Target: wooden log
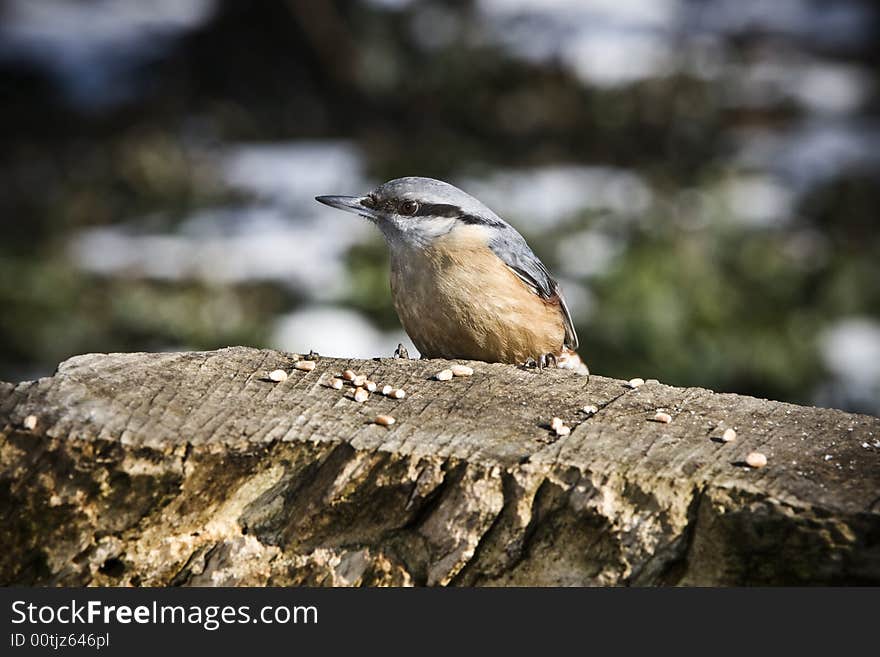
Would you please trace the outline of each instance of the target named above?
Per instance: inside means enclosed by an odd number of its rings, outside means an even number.
[[[319,357],[314,371],[294,370],[294,354],[231,347],[215,352],[92,354],[70,358],[51,378],[0,387],[0,582],[5,585],[601,585],[880,584],[880,418],[649,382],[633,390],[615,379],[468,361],[475,374],[438,382],[433,376],[453,362],[403,359],[345,360]],[[374,392],[364,403],[355,402],[351,383],[337,391],[328,383],[347,369],[407,392],[399,401]],[[768,465],[755,470],[744,463],[750,452],[764,453]],[[572,432],[559,438],[549,424],[559,416]],[[266,375],[279,368],[290,376],[278,384]],[[396,418],[390,427],[373,422],[380,413]],[[653,421],[659,408],[673,417],[670,423]],[[726,428],[736,429],[736,441],[720,440]]]

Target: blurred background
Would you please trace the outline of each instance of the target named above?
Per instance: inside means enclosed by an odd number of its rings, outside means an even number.
[[[344,356],[388,356],[404,337],[390,302],[385,248],[372,225],[313,202],[317,194],[360,194],[385,179],[412,174],[446,179],[478,197],[517,227],[560,280],[574,314],[585,358],[593,371],[880,414],[880,44],[877,11],[870,0],[481,0],[441,1],[0,0],[0,380],[15,381],[46,375],[71,354],[93,351],[205,349],[241,344]]]

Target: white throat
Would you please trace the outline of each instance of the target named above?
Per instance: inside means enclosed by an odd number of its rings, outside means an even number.
[[[391,249],[400,248],[426,248],[436,239],[447,234],[454,229],[457,222],[456,218],[450,217],[424,216],[415,218],[397,218],[378,222],[379,227]]]

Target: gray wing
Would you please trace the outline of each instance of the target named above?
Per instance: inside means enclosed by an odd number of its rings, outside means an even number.
[[[498,229],[497,233],[488,243],[492,250],[536,295],[548,300],[558,298],[563,318],[565,331],[564,346],[576,351],[578,344],[578,339],[567,304],[558,285],[545,266],[533,252],[521,235],[508,224]]]

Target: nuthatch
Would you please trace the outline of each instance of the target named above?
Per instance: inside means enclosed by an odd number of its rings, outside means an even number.
[[[409,177],[388,181],[363,197],[319,196],[317,202],[365,217],[378,225],[390,250],[392,298],[403,327],[424,357],[455,358],[532,365],[554,364],[587,374],[587,368],[575,352],[578,341],[567,304],[556,281],[517,231],[478,200],[448,183],[428,178]]]

